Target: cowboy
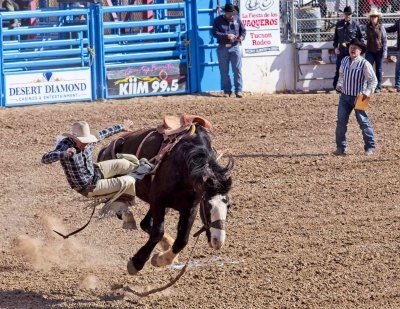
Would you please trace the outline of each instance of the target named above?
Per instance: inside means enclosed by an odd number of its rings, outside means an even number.
[[[234,78],[233,77],[236,97],[241,98],[243,97],[242,90],[242,64],[240,46],[241,42],[245,39],[246,32],[245,28],[237,14],[238,12],[233,4],[226,4],[224,8],[223,7],[224,14],[217,17],[214,21],[212,33],[217,40],[218,44],[217,53],[223,89],[224,93],[224,97],[230,97],[232,93],[232,89],[231,80],[229,74],[229,65],[231,62]]]
[[[343,11],[344,15],[343,19],[337,22],[335,28],[333,45],[336,56],[336,69],[333,84],[333,88],[336,89],[336,87],[339,75],[339,69],[343,58],[349,55],[349,52],[346,44],[354,38],[362,39],[362,35],[359,23],[351,19],[353,14],[352,10],[350,6],[346,6]]]
[[[129,131],[133,123],[129,120],[125,120],[123,124],[119,124],[100,130],[99,132],[91,131],[87,122],[83,121],[76,122],[72,126],[72,134],[66,133],[59,137],[57,143],[55,150],[45,153],[42,158],[42,163],[47,164],[60,161],[70,187],[79,193],[89,198],[94,198],[103,196],[114,197],[110,202],[107,208],[111,213],[115,213],[119,219],[123,219],[123,228],[128,229],[136,229],[136,223],[132,213],[128,208],[133,204],[135,193],[135,181],[143,178],[152,169],[152,165],[145,159],[138,160],[135,156],[126,154],[117,154],[117,159],[105,161],[93,164],[93,147],[98,141],[123,131]]]
[[[367,50],[367,46],[363,42],[354,37],[347,45],[350,55],[343,58],[339,72],[339,77],[336,90],[341,93],[340,96],[337,115],[336,138],[336,151],[332,154],[337,155],[346,155],[347,151],[347,147],[346,134],[349,117],[353,109],[355,110],[355,115],[358,123],[361,129],[364,142],[364,147],[365,155],[371,155],[375,153],[376,147],[374,133],[366,110],[354,109],[357,96],[361,95],[363,101],[367,100],[374,91],[377,84],[377,79],[371,64],[360,55]]]

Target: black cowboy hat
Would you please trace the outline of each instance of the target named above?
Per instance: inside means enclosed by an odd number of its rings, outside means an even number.
[[[346,6],[343,11],[344,14],[349,14],[349,15],[353,14],[352,10],[350,6]]]
[[[221,9],[226,13],[236,14],[238,13],[234,5],[229,3],[228,3]]]
[[[367,46],[362,42],[364,41],[362,41],[357,38],[353,38],[350,42],[345,45],[349,48],[350,45],[356,45],[361,48],[363,54],[364,53],[365,53],[367,49]]]

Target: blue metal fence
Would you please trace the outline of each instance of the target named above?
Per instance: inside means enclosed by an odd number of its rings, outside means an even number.
[[[75,8],[66,10],[50,9],[0,13],[0,22],[4,25],[0,29],[0,71],[1,77],[0,98],[1,106],[17,106],[21,105],[91,100],[95,99],[213,91],[221,89],[214,40],[211,35],[211,26],[215,15],[216,1],[208,1],[205,5],[193,0],[187,0],[175,3],[160,3],[149,5],[134,5],[105,7],[92,3],[88,8]],[[27,27],[7,28],[9,21],[17,18],[36,18],[36,25]],[[152,15],[150,20],[146,14]],[[143,18],[138,17],[142,12]]]
[[[100,66],[103,89],[102,97],[109,98],[180,93],[190,92],[188,68],[188,49],[186,44],[188,37],[186,18],[186,6],[185,2],[175,3],[133,6],[99,7],[101,31],[98,40],[99,44],[97,48],[102,66]],[[138,13],[152,12],[154,18],[150,20],[104,21],[106,15],[111,16]]]
[[[75,9],[66,11],[57,10],[49,11],[25,11],[0,14],[0,22],[4,23],[17,18],[37,18],[37,25],[29,27],[5,28],[0,28],[1,86],[2,91],[1,96],[2,106],[11,106],[31,104],[37,104],[70,101],[92,100],[96,98],[92,83],[96,82],[96,75],[92,67],[93,59],[92,46],[93,38],[89,31],[91,19],[89,9]],[[79,22],[66,22],[68,18],[72,20],[79,18]],[[76,78],[77,75],[83,78]],[[53,19],[53,23],[48,22]]]

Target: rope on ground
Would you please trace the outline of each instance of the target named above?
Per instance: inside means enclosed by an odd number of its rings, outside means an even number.
[[[163,286],[156,288],[150,290],[145,292],[139,292],[134,290],[128,286],[124,286],[122,289],[127,292],[129,292],[137,296],[141,297],[145,297],[158,292],[165,290],[173,285],[182,277],[185,272],[187,268],[195,248],[198,241],[199,237],[197,237],[194,245],[184,266],[181,270],[178,275],[169,282]]]

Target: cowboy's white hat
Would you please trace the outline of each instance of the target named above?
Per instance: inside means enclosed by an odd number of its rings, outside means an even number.
[[[85,121],[81,121],[74,123],[72,126],[72,134],[64,133],[63,136],[66,136],[71,138],[76,139],[82,143],[86,144],[90,143],[94,143],[98,141],[98,132],[94,131],[91,131],[87,122]]]
[[[375,16],[381,17],[382,15],[382,14],[380,11],[379,12],[377,8],[371,8],[371,10],[368,14],[368,17]]]

